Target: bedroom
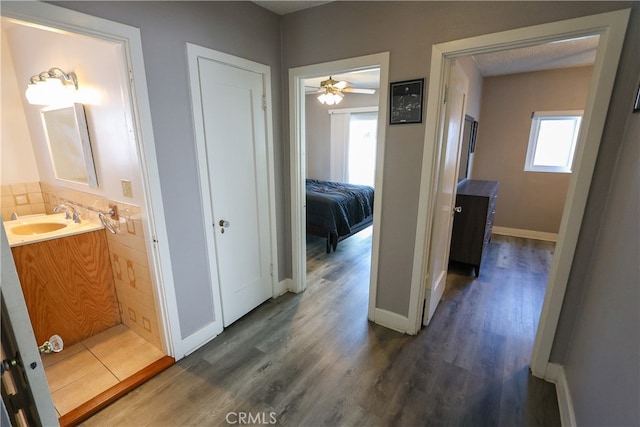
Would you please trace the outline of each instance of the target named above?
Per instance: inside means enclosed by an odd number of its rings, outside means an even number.
[[[306,271],[309,285],[320,280],[325,291],[333,286],[340,287],[332,278],[344,278],[346,274],[363,285],[360,289],[367,289],[370,276],[374,191],[375,183],[380,74],[379,67],[305,79],[305,128],[306,150],[305,174],[306,188]],[[337,102],[325,99],[328,93],[327,84],[338,85]],[[343,289],[352,287],[349,280]],[[348,244],[338,244],[348,238]]]
[[[379,98],[377,93],[380,77],[380,69],[368,69],[336,75],[331,81],[324,77],[305,79],[305,96],[307,208],[307,233],[318,237],[327,238],[326,245],[327,252],[336,251],[338,242],[369,227],[373,219],[373,189],[375,185],[375,170]],[[345,86],[344,93],[340,89],[337,103],[324,103],[325,87],[328,83]],[[339,205],[329,205],[325,195],[345,201]]]

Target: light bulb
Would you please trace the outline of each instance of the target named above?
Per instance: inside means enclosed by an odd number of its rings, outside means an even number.
[[[46,78],[45,80],[29,84],[25,94],[29,103],[35,105],[67,105],[73,103],[76,90],[74,85],[66,85],[58,78]]]

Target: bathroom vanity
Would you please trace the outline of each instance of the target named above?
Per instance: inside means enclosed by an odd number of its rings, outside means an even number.
[[[82,228],[69,223],[70,234],[56,230],[39,233],[35,242],[23,242],[11,247],[12,252],[36,339],[40,344],[54,334],[61,335],[66,347],[121,323],[108,247],[104,229],[97,227]],[[11,242],[11,229],[19,226],[12,221],[4,224]],[[52,224],[53,219],[45,224]],[[53,214],[44,217],[55,217]]]

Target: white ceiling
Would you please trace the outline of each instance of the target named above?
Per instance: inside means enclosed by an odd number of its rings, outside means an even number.
[[[264,0],[260,1],[253,1],[258,5],[275,13],[283,15],[312,7],[331,2],[326,0],[322,1],[307,0],[303,1],[281,1]]]
[[[377,69],[363,70],[346,73],[331,74],[331,77],[338,82],[343,80],[349,82],[349,87],[357,88],[378,89],[380,80],[380,70],[376,68]],[[304,82],[307,93],[315,92],[315,89],[319,89],[321,81],[326,80],[329,76],[320,76],[320,77],[305,79]]]
[[[493,76],[551,69],[576,67],[594,64],[599,36],[591,36],[576,39],[554,42],[523,48],[514,49],[472,56],[483,76]]]

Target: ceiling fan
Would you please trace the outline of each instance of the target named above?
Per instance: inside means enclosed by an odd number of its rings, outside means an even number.
[[[318,99],[322,104],[332,105],[340,103],[343,97],[343,93],[375,94],[375,89],[357,88],[349,87],[350,83],[346,81],[336,81],[330,75],[329,79],[321,81],[320,87],[317,91],[319,94]]]

